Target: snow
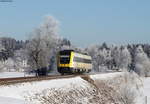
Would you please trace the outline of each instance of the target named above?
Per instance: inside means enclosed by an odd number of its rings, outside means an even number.
[[[145,78],[144,83],[144,95],[147,96],[147,104],[150,104],[150,78],[148,77],[149,78]]]
[[[25,104],[28,103],[22,100],[18,99],[17,99],[6,97],[0,97],[0,103],[2,104]],[[12,103],[10,103],[10,102],[11,102]]]
[[[0,78],[6,78],[19,77],[31,76],[35,76],[32,74],[30,75],[23,72],[1,72],[0,74]]]
[[[81,87],[87,86],[85,82],[82,78],[78,77],[73,78],[60,79],[52,80],[48,80],[37,82],[28,82],[19,84],[3,86],[0,86],[0,95],[1,97],[0,102],[2,99],[2,101],[8,98],[19,99],[19,100],[24,101],[27,96],[31,96],[37,93],[39,93],[43,91],[45,89],[55,88],[55,89],[59,88],[63,88],[67,86],[72,84],[76,84],[78,86],[83,86]],[[122,73],[109,73],[107,74],[101,74],[95,75],[91,75],[91,78],[95,79],[100,78],[109,78],[107,77],[118,75]],[[3,73],[3,75],[9,74],[8,75],[10,74],[7,73]],[[20,74],[18,73],[14,73],[14,75]],[[17,100],[13,100],[14,102]],[[5,99],[3,99],[4,96]],[[21,75],[23,75],[22,73]],[[9,99],[11,100],[13,99]],[[2,78],[2,75],[1,76]]]
[[[110,79],[116,76],[122,76],[123,74],[123,72],[114,72],[116,73],[111,72],[113,73],[108,73],[102,74],[98,75],[100,74],[92,75],[91,74],[91,78],[95,80],[98,79]]]
[[[1,73],[0,74],[0,78],[5,78],[18,77],[23,77],[24,75],[24,73],[18,72],[3,72]]]
[[[24,100],[24,98],[25,96],[34,94],[39,92],[39,94],[42,90],[50,88],[63,88],[63,87],[72,83],[73,84],[78,83],[82,83],[83,80],[79,77],[75,77],[77,78],[64,79],[54,80],[47,81],[49,80],[37,82],[24,83],[13,85],[4,86],[0,86],[0,96],[14,98]],[[78,85],[83,85],[84,87],[84,84],[80,84]]]
[[[29,101],[27,100],[29,96],[33,96],[37,94],[39,94],[46,89],[58,89],[60,88],[66,90],[71,87],[68,86],[74,85],[78,86],[80,88],[84,88],[88,86],[90,86],[86,83],[85,83],[86,81],[79,77],[75,77],[73,78],[68,78],[60,79],[50,80],[30,82],[23,83],[11,85],[6,85],[0,86],[0,102],[5,102],[2,104],[10,104],[8,103],[6,102],[12,101],[12,103],[11,104],[30,104],[25,102]],[[116,72],[114,73],[108,73],[104,74],[90,75],[90,76],[93,80],[100,79],[113,79],[113,77],[123,76],[123,72]],[[146,82],[147,84],[150,83],[150,79],[149,82]],[[39,104],[36,102],[34,102],[34,104]],[[150,84],[149,87],[150,89]],[[148,92],[147,94],[149,94]]]

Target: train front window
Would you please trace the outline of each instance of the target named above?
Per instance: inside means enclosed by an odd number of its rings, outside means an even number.
[[[69,64],[70,60],[71,52],[71,50],[62,50],[64,51],[60,51],[59,56],[60,54],[60,64]]]
[[[69,64],[70,60],[70,56],[68,55],[61,55],[60,58],[60,64]]]

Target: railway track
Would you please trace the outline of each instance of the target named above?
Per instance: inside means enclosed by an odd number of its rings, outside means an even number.
[[[78,77],[76,76],[83,77],[87,77],[89,75],[94,75],[94,73],[89,73],[91,74],[79,74],[65,75],[53,75],[43,76],[35,77],[37,76],[27,77],[23,77],[9,78],[0,78],[0,86],[3,85],[7,85],[19,83],[30,82],[36,81],[49,80],[58,79],[69,78]],[[109,73],[115,73],[113,72],[106,72]],[[99,74],[105,74],[103,73],[96,73]]]
[[[50,76],[46,76],[34,77],[36,76],[30,77],[23,77],[9,78],[0,78],[0,85],[7,85],[19,83],[30,82],[37,81],[48,80],[57,79],[68,78],[72,78],[77,76],[81,76],[79,75],[62,75],[64,76],[60,75],[48,75]]]

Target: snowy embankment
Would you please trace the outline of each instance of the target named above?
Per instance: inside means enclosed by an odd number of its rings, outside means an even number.
[[[115,99],[111,98],[116,91],[114,90],[110,90],[113,88],[109,86],[108,86],[103,82],[99,82],[95,83],[96,81],[101,80],[105,81],[107,80],[109,84],[113,83],[115,85],[119,87],[119,84],[122,83],[122,82],[124,78],[123,77],[124,73],[118,72],[114,73],[102,74],[92,75],[91,75],[86,78],[76,77],[75,78],[61,79],[45,81],[35,82],[25,83],[10,85],[4,86],[0,86],[0,102],[5,102],[2,104],[10,104],[10,100],[11,102],[11,104],[39,104],[43,103],[46,104],[54,103],[59,104],[63,102],[65,104],[72,104],[77,103],[86,104],[90,102],[91,103],[99,104],[101,100],[102,101],[111,101],[115,101],[113,100]],[[100,87],[100,89],[97,89],[97,87]],[[93,81],[89,81],[88,78],[91,80]],[[17,99],[18,99],[18,103],[17,103]]]

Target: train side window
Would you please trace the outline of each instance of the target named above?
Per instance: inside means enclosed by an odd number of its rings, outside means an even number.
[[[74,57],[73,61],[78,62],[87,63],[91,63],[91,60],[90,59],[86,59],[78,57]]]

